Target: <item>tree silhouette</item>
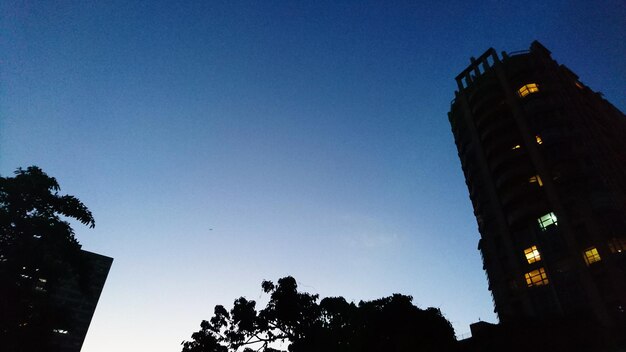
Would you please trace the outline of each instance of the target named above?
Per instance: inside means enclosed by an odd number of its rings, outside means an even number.
[[[95,226],[94,218],[85,205],[73,196],[57,194],[60,188],[56,179],[47,175],[38,167],[32,166],[24,170],[20,168],[15,171],[15,177],[0,177],[0,351],[52,351],[49,342],[54,329],[69,329],[72,322],[64,309],[54,302],[52,298],[60,283],[74,279],[84,290],[88,285],[88,274],[89,266],[81,254],[80,245],[69,222],[60,217],[72,218],[92,228]]]
[[[347,302],[343,297],[324,298],[318,303],[318,295],[298,292],[296,280],[292,277],[278,279],[277,285],[270,281],[264,281],[261,286],[264,292],[270,294],[270,299],[265,308],[256,311],[256,302],[241,297],[235,300],[233,308],[229,312],[221,305],[215,306],[214,315],[209,321],[202,321],[200,330],[192,334],[192,341],[183,341],[183,352],[232,352],[236,351],[291,352],[365,352],[384,351],[393,352],[416,351],[452,351],[456,342],[453,327],[436,308],[421,309],[412,304],[412,297],[398,294],[371,301],[362,301],[357,304]]]

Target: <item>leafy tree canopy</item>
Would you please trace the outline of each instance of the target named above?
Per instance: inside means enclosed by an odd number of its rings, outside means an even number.
[[[332,297],[319,300],[318,295],[298,291],[296,280],[292,277],[286,277],[278,280],[277,284],[267,280],[262,283],[262,290],[271,297],[265,308],[256,310],[256,302],[242,297],[234,301],[234,307],[229,311],[220,305],[215,307],[214,316],[208,321],[202,321],[200,330],[192,334],[192,341],[184,341],[182,352],[230,352],[239,351],[282,352],[311,352],[315,351],[336,352],[360,352],[446,351],[453,350],[456,341],[453,328],[437,308],[421,309],[412,304],[412,297],[398,294],[371,301],[362,301],[357,304],[347,302],[343,297]]]
[[[76,280],[82,288],[87,288],[87,275],[82,275],[89,269],[80,252],[80,245],[69,222],[65,219],[72,218],[92,228],[96,225],[92,214],[83,203],[73,196],[59,194],[60,187],[56,179],[47,175],[38,167],[32,166],[25,169],[16,169],[14,177],[0,177],[0,350],[5,351],[50,350],[37,348],[44,346],[53,328],[68,327],[70,323],[60,307],[50,299],[61,281]]]

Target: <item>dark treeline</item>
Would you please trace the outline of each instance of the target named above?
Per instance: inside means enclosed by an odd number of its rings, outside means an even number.
[[[18,169],[13,177],[0,177],[0,351],[6,352],[57,351],[60,347],[56,343],[59,332],[72,331],[74,321],[67,308],[55,300],[55,294],[62,284],[72,282],[83,290],[88,292],[90,267],[81,254],[81,247],[69,222],[61,217],[72,218],[87,226],[94,227],[94,218],[85,205],[73,196],[58,194],[60,187],[56,179],[45,174],[40,168],[32,166],[25,169]]]
[[[290,276],[278,280],[277,284],[266,280],[262,284],[263,291],[271,296],[265,308],[256,310],[256,302],[242,297],[236,300],[232,309],[228,311],[222,306],[216,306],[213,317],[208,321],[202,321],[200,330],[192,335],[192,341],[183,342],[183,352],[228,352],[241,350],[246,351],[276,352],[280,351],[301,352],[323,351],[330,352],[365,352],[386,351],[390,352],[417,351],[454,351],[456,341],[454,331],[449,321],[444,318],[438,308],[421,309],[412,304],[412,297],[398,294],[371,301],[362,301],[357,304],[348,302],[342,297],[325,298],[320,301],[318,295],[298,291],[296,280]]]

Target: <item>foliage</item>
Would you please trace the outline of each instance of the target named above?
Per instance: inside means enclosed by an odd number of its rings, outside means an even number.
[[[87,286],[86,279],[88,275],[82,275],[89,269],[80,253],[80,245],[69,222],[61,217],[72,218],[92,228],[96,225],[92,214],[82,202],[70,195],[59,195],[60,187],[56,179],[47,175],[39,167],[31,166],[25,170],[20,168],[15,171],[15,177],[0,177],[0,312],[0,351],[21,351],[41,349],[51,335],[53,328],[67,328],[72,324],[63,309],[51,299],[59,283],[63,281],[76,279],[83,289]]]
[[[391,352],[414,351],[451,351],[456,341],[452,326],[436,308],[420,309],[412,304],[412,297],[398,294],[371,301],[362,301],[357,304],[347,302],[343,297],[325,298],[318,302],[318,295],[298,292],[296,280],[290,276],[278,280],[277,284],[265,280],[261,285],[264,292],[270,294],[270,299],[265,308],[256,311],[256,302],[242,297],[234,301],[234,305],[230,312],[220,305],[215,307],[214,316],[208,321],[202,321],[200,330],[192,334],[192,341],[184,341],[182,352],[217,352],[252,351],[275,352],[285,351],[296,352],[324,351],[329,352],[352,352],[387,351]]]

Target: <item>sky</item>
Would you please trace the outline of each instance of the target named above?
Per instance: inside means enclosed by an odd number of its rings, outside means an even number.
[[[5,0],[0,3],[0,175],[9,176],[16,168],[37,165],[60,182],[63,192],[77,196],[90,208],[96,219],[95,230],[76,224],[76,234],[84,249],[115,258],[83,347],[84,352],[119,351],[177,351],[218,303],[229,307],[240,295],[264,303],[260,282],[294,275],[303,291],[358,301],[399,293],[411,295],[418,307],[439,307],[460,336],[469,332],[469,324],[480,320],[497,322],[477,246],[479,236],[447,117],[456,86],[454,77],[491,46],[499,51],[527,50],[534,39],[546,45],[555,59],[571,68],[585,84],[598,91],[621,110],[626,111],[626,3],[622,1],[414,1],[410,2],[382,1],[53,1]]]

